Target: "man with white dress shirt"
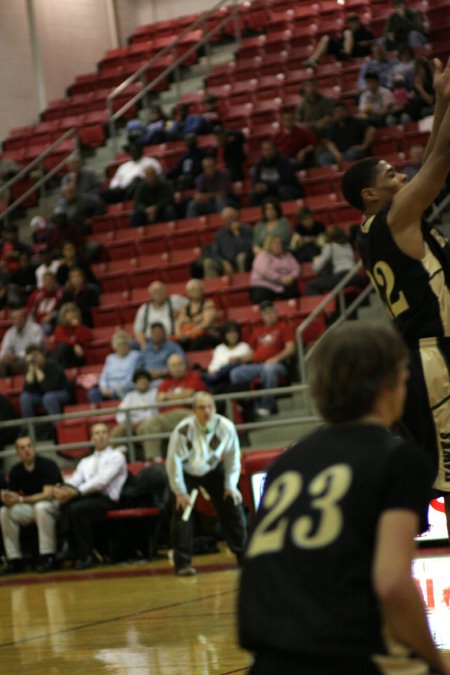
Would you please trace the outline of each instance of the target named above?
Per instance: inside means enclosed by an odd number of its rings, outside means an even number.
[[[72,476],[62,485],[55,487],[54,494],[60,505],[60,527],[64,540],[63,545],[56,558],[61,562],[75,559],[79,561],[75,566],[75,570],[83,570],[95,566],[98,562],[94,552],[94,525],[102,520],[108,511],[116,506],[120,498],[121,491],[127,479],[127,470],[125,457],[120,450],[113,449],[109,444],[109,430],[105,423],[94,423],[91,429],[91,440],[94,446],[94,453],[81,460]]]
[[[10,311],[10,318],[12,325],[5,333],[0,348],[0,377],[3,377],[25,372],[27,364],[26,365],[25,355],[27,347],[31,345],[42,345],[44,342],[44,332],[41,326],[28,317],[24,308],[17,308]]]
[[[185,510],[192,506],[191,499],[193,489],[203,488],[209,494],[223,528],[226,541],[240,563],[242,559],[246,538],[246,526],[242,503],[242,496],[237,487],[241,469],[239,440],[234,424],[226,418],[216,413],[214,401],[211,395],[205,392],[197,392],[193,397],[193,415],[180,422],[171,435],[166,466],[170,487],[175,497],[175,507],[173,511],[171,535],[174,552],[175,574],[179,576],[192,576],[197,573],[191,564],[193,543],[192,518],[188,518]]]

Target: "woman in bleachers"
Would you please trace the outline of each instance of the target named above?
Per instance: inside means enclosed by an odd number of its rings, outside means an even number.
[[[306,295],[319,295],[327,292],[331,290],[340,282],[356,263],[355,254],[353,249],[343,229],[337,225],[332,225],[327,229],[326,242],[322,250],[321,254],[313,259],[313,268],[318,276],[306,284]],[[360,280],[359,275],[355,274],[353,278],[348,282],[348,285],[360,285]]]
[[[214,346],[218,343],[220,336],[220,332],[217,326],[217,310],[214,301],[206,298],[203,283],[197,279],[191,279],[186,286],[186,293],[189,299],[189,303],[182,308],[177,318],[175,326],[175,338],[182,346],[186,350],[198,350],[207,349]]]
[[[86,282],[86,278],[82,269],[78,268],[72,268],[69,272],[68,280],[62,298],[61,304],[69,302],[73,302],[80,310],[83,323],[91,327],[93,326],[92,308],[98,306],[99,302],[98,296],[99,296],[97,288],[93,285]]]
[[[245,342],[241,341],[241,333],[239,325],[233,321],[228,321],[223,325],[222,330],[223,341],[215,347],[211,360],[208,366],[208,371],[204,378],[207,385],[213,388],[226,382],[229,382],[229,374],[232,369],[241,363],[247,358],[251,358],[251,347]]]
[[[60,261],[56,273],[56,277],[60,286],[64,286],[67,282],[70,270],[74,268],[78,268],[82,270],[88,283],[99,285],[97,280],[92,272],[90,267],[73,242],[67,241],[62,244]]]
[[[276,197],[267,197],[263,202],[261,206],[262,212],[262,220],[256,224],[254,231],[253,242],[253,253],[256,255],[263,250],[264,243],[268,236],[280,236],[286,250],[289,248],[292,236],[292,229],[290,223],[287,218],[283,216],[281,204]]]
[[[85,349],[91,340],[92,335],[90,328],[82,323],[80,309],[73,303],[66,303],[60,307],[58,324],[48,343],[52,352],[52,357],[64,368],[80,366],[85,363]]]
[[[288,299],[298,297],[299,293],[297,282],[300,272],[300,265],[292,254],[285,250],[282,238],[276,235],[268,236],[264,245],[264,249],[257,254],[253,262],[249,288],[251,302],[257,304],[267,300]]]
[[[135,371],[140,352],[136,350],[131,350],[131,338],[125,330],[117,330],[113,335],[111,341],[113,352],[106,357],[105,363],[99,378],[99,385],[88,390],[88,397],[91,403],[98,403],[105,400],[115,400],[123,398],[127,393],[133,389],[133,375]]]
[[[431,67],[427,58],[418,56],[415,60],[414,73],[414,81],[413,88],[410,95],[410,101],[405,107],[404,111],[412,120],[417,121],[433,113],[434,95],[433,76]]]

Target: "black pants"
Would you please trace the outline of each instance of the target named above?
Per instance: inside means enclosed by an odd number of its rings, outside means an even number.
[[[59,522],[61,534],[63,538],[68,540],[80,559],[82,559],[92,552],[94,545],[94,525],[102,521],[108,510],[117,505],[108,497],[99,493],[78,497],[60,506]]]
[[[380,675],[380,671],[369,657],[348,657],[339,655],[331,656],[283,653],[267,651],[255,654],[255,660],[249,671],[249,675],[374,675]]]
[[[246,524],[242,505],[235,505],[231,498],[224,499],[224,467],[220,463],[217,468],[202,476],[193,476],[184,472],[185,482],[189,493],[195,488],[202,486],[208,493],[216,510],[223,529],[227,544],[240,561],[243,554],[246,538]],[[172,517],[171,532],[172,545],[174,549],[174,559],[176,570],[191,565],[193,547],[192,516],[186,523],[182,519],[182,511],[174,508]]]

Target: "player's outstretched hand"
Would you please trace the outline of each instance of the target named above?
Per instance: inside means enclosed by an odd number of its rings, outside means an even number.
[[[445,67],[439,59],[434,59],[434,70],[433,83],[436,96],[448,102],[450,101],[450,56]]]

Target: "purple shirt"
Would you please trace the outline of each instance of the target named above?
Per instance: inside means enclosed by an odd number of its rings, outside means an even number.
[[[300,266],[292,254],[287,252],[279,256],[275,256],[266,251],[260,251],[257,255],[253,263],[250,281],[250,287],[257,286],[268,288],[276,293],[282,293],[284,289],[281,278],[288,275],[297,278],[300,273]]]

